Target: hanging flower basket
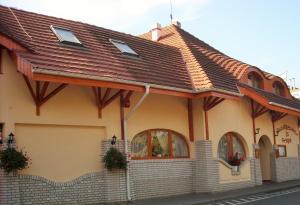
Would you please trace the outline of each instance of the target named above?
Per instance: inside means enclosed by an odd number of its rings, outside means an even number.
[[[233,156],[229,156],[228,159],[228,164],[232,165],[230,166],[235,166],[239,167],[241,164],[245,159],[246,158],[239,153],[237,151]]]
[[[4,170],[7,174],[11,173],[15,173],[20,170],[24,169],[28,167],[29,159],[27,156],[28,155],[21,150],[20,151],[15,148],[11,147],[5,149],[0,151],[0,168]]]
[[[103,161],[105,164],[105,168],[106,168],[110,171],[112,171],[114,169],[126,169],[127,167],[127,165],[126,156],[121,152],[117,149],[113,147],[111,147],[106,153],[103,159]]]

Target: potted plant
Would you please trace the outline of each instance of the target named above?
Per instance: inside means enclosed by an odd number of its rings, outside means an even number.
[[[154,136],[153,138],[152,145],[152,156],[155,157],[162,157],[162,152],[163,150],[157,137],[158,136]]]
[[[0,168],[4,170],[6,174],[12,173],[14,174],[18,171],[24,169],[28,167],[29,159],[27,156],[28,155],[21,150],[20,151],[13,147],[9,147],[5,149],[0,151]]]
[[[111,147],[106,153],[103,159],[103,161],[105,164],[105,168],[106,168],[110,171],[112,171],[114,169],[126,169],[127,167],[127,165],[126,156],[121,152],[117,149],[113,147]]]
[[[237,172],[239,171],[239,167],[241,164],[245,159],[246,158],[239,153],[237,151],[233,156],[229,156],[228,161],[228,165],[229,163],[232,167],[233,165],[233,170]]]

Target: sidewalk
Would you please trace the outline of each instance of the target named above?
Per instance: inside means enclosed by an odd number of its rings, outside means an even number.
[[[165,198],[157,198],[153,199],[139,200],[127,203],[131,205],[197,205],[210,203],[214,201],[234,198],[249,195],[251,195],[263,192],[273,192],[286,189],[295,187],[300,186],[300,180],[293,180],[295,181],[290,181],[278,183],[271,183],[253,187],[236,190],[231,191],[211,193],[191,194],[176,196],[169,197]]]

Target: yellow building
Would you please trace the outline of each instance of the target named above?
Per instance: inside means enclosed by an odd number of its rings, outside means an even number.
[[[9,133],[14,133],[13,143],[20,149],[26,151],[31,160],[29,167],[12,176],[0,172],[1,204],[37,204],[42,202],[49,204],[87,204],[130,200],[190,193],[223,191],[243,187],[261,185],[263,181],[286,181],[300,178],[298,117],[300,117],[300,103],[292,97],[286,84],[282,79],[255,67],[229,57],[183,30],[178,22],[163,28],[157,23],[149,32],[138,37],[81,23],[0,6],[0,135],[2,139],[1,149],[5,149]],[[110,147],[115,147],[126,154],[129,169],[108,171],[102,161],[103,156]],[[118,138],[115,145],[110,144],[114,135]]]

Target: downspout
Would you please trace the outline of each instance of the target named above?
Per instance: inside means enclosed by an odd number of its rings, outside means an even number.
[[[140,106],[148,95],[149,93],[150,87],[149,85],[145,85],[145,92],[144,94],[137,103],[127,114],[124,118],[124,123],[123,121],[124,127],[124,145],[125,149],[126,161],[129,162],[130,160],[128,156],[128,143],[127,145],[128,139],[128,135],[127,122],[131,115],[135,113],[135,112]],[[128,167],[126,170],[126,183],[127,197],[128,201],[131,201],[131,197],[130,182],[130,175]]]

